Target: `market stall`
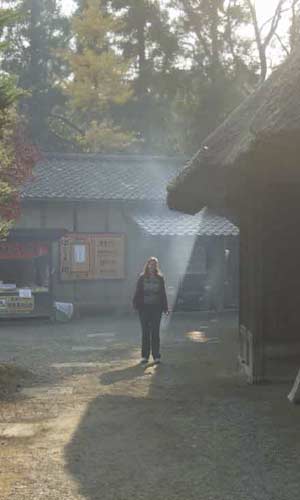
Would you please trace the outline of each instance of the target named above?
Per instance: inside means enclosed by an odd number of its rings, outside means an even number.
[[[52,265],[52,242],[58,239],[65,234],[65,230],[49,230],[38,229],[34,230],[13,230],[5,241],[0,241],[0,318],[34,317],[43,316],[51,316],[54,302],[51,273]]]

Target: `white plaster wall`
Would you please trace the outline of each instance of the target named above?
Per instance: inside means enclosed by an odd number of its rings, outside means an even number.
[[[39,208],[33,207],[22,207],[21,216],[19,220],[18,220],[16,224],[16,228],[29,229],[36,229],[41,227],[41,211]]]
[[[60,228],[65,229],[69,231],[73,231],[73,210],[72,206],[68,205],[57,205],[51,206],[48,205],[45,210],[44,219],[44,227],[48,229]]]
[[[106,222],[106,209],[101,205],[93,205],[87,206],[80,203],[77,207],[77,232],[105,232]]]

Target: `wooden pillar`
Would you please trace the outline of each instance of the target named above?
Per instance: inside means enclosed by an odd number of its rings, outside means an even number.
[[[264,333],[264,294],[263,271],[263,233],[262,214],[252,208],[242,215],[240,226],[240,359],[244,367],[250,383],[258,383],[265,379],[265,356]]]
[[[223,311],[224,307],[224,291],[225,269],[225,254],[224,241],[222,237],[212,237],[207,249],[209,257],[208,272],[208,283],[210,287],[210,297],[208,301],[210,305],[215,311],[219,312]]]
[[[218,237],[216,240],[215,264],[217,271],[215,292],[216,296],[215,302],[216,304],[216,308],[218,312],[222,312],[224,310],[225,300],[225,288],[224,290],[225,282],[225,242],[223,237]]]
[[[76,281],[73,281],[73,286],[72,284],[73,292],[73,302],[75,313],[75,314],[78,318],[80,313],[79,311],[79,307],[77,307],[79,302],[78,291],[78,285]],[[73,207],[73,231],[75,234],[78,230],[78,213],[76,204],[74,204]]]
[[[262,213],[259,211],[254,211],[252,218],[253,250],[253,259],[254,257],[252,293],[254,294],[254,316],[253,349],[253,383],[258,383],[263,381],[265,377],[265,353],[264,330],[264,291],[263,268],[263,234]]]
[[[54,320],[55,316],[54,299],[55,299],[54,294],[54,282],[53,284],[54,277],[53,268],[54,264],[53,259],[53,242],[49,242],[48,260],[49,278],[49,282],[48,287],[49,285],[50,306],[50,316],[51,320]]]

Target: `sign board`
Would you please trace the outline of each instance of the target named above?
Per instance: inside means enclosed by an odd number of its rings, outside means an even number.
[[[45,244],[37,242],[0,242],[0,260],[20,260],[31,259],[35,257],[39,257],[48,254],[48,246]]]
[[[119,279],[124,279],[124,266],[125,240],[123,234],[109,233],[98,233],[94,234],[82,233],[73,233],[61,239],[60,247],[61,251],[60,256],[60,276],[63,281],[80,280]]]
[[[27,298],[18,296],[6,296],[0,295],[0,314],[11,315],[15,315],[33,312],[34,308],[34,297]]]
[[[19,297],[22,298],[30,298],[32,297],[32,293],[31,289],[27,288],[23,288],[25,289],[19,289]]]

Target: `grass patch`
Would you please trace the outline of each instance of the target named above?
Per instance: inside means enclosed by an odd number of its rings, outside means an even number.
[[[33,380],[33,374],[29,371],[10,363],[0,364],[0,399],[3,399],[14,394],[23,386],[27,384]]]

